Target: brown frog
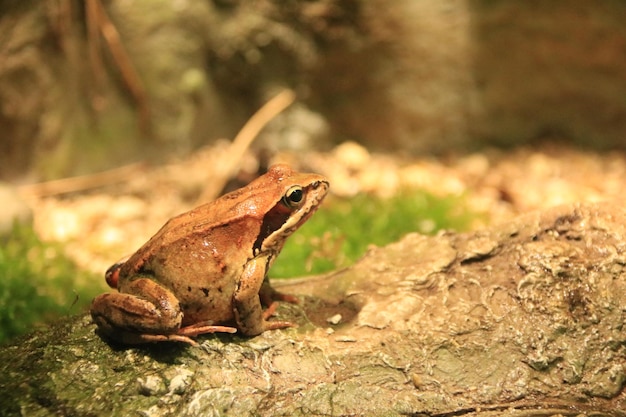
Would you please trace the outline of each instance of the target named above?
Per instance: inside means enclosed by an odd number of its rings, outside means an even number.
[[[206,333],[239,331],[245,335],[254,336],[268,330],[293,326],[290,322],[266,320],[274,313],[276,298],[295,302],[295,298],[279,294],[270,287],[266,276],[268,270],[289,236],[312,215],[326,195],[329,185],[324,176],[295,172],[288,165],[279,164],[271,167],[268,172],[246,186],[171,219],[145,244],[127,260],[114,265],[106,273],[108,284],[118,289],[118,293],[106,293],[95,298],[91,307],[91,314],[101,334],[119,342],[131,344],[162,341],[176,341],[197,344],[191,337]],[[262,301],[269,306],[265,313],[262,309]]]

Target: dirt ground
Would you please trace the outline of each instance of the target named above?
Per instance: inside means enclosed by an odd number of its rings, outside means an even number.
[[[504,221],[522,213],[570,202],[619,200],[626,181],[626,154],[617,152],[597,153],[555,143],[507,150],[492,149],[477,153],[459,155],[451,154],[445,157],[409,157],[371,152],[357,144],[349,142],[338,146],[330,152],[305,154],[287,153],[278,154],[268,162],[287,162],[301,170],[321,173],[329,178],[332,194],[346,197],[361,192],[389,196],[409,188],[425,189],[439,195],[464,195],[472,209],[488,215],[472,227],[483,227],[485,221],[492,223]],[[24,187],[22,191],[34,208],[36,232],[44,239],[65,242],[69,254],[83,267],[101,273],[116,260],[137,249],[169,218],[200,203],[207,184],[211,183],[213,169],[226,151],[226,144],[220,143],[212,147],[201,149],[187,158],[173,161],[167,165],[154,167],[134,166],[110,185],[95,184],[80,192],[62,193],[43,187]],[[260,166],[255,157],[248,154],[241,163],[240,177],[253,176]]]

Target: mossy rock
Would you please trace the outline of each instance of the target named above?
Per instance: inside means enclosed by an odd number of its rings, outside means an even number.
[[[412,233],[396,243],[370,251],[353,267],[315,278],[280,284],[280,290],[299,295],[301,304],[280,306],[277,318],[297,321],[299,328],[267,332],[251,339],[228,334],[199,337],[200,347],[163,343],[129,348],[108,344],[94,333],[95,327],[87,316],[75,317],[46,330],[26,337],[0,349],[0,408],[4,415],[128,415],[175,416],[218,415],[257,416],[338,416],[342,415],[389,416],[536,416],[561,415],[626,416],[626,335],[623,328],[626,318],[626,210],[600,204],[567,206],[524,216],[512,222],[477,232],[462,234],[444,233],[432,238]]]

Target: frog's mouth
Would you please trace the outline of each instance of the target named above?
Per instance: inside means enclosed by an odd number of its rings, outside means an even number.
[[[271,251],[277,252],[281,250],[286,238],[294,232],[304,223],[308,220],[317,209],[326,195],[329,185],[326,181],[316,181],[306,188],[306,195],[304,200],[304,204],[296,208],[287,207],[281,200],[265,215],[257,238],[253,246],[253,253],[255,256],[262,252]]]

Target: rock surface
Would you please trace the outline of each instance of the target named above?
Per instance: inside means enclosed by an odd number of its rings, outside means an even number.
[[[96,336],[88,317],[77,317],[46,331],[34,334],[0,350],[0,407],[5,415],[105,415],[188,416],[211,415],[264,416],[297,415],[532,416],[563,415],[626,416],[626,336],[623,329],[626,318],[626,210],[607,204],[569,205],[526,215],[506,224],[467,234],[442,233],[434,238],[411,234],[393,245],[373,249],[353,267],[324,276],[288,283],[280,289],[301,296],[300,305],[281,305],[279,318],[297,321],[298,329],[272,331],[251,339],[223,335],[202,337],[199,349],[170,343],[130,348],[109,345]]]

